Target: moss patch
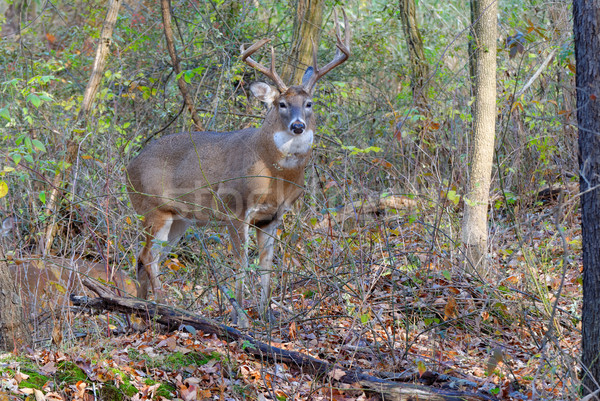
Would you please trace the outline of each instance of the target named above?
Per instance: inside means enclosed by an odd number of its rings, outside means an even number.
[[[169,354],[165,359],[164,362],[166,368],[172,371],[175,371],[188,366],[201,366],[206,364],[214,359],[220,360],[221,358],[220,354],[214,352],[210,354],[205,354],[197,352],[186,353],[186,354],[179,352]]]
[[[214,359],[222,360],[222,355],[216,352],[207,354],[196,352],[185,353],[179,352],[169,353],[167,356],[159,355],[153,358],[146,354],[142,354],[135,350],[129,350],[128,355],[132,361],[144,361],[148,367],[158,367],[165,370],[172,371],[176,371],[188,366],[202,366]]]
[[[39,372],[27,369],[21,369],[21,373],[25,374],[29,376],[27,379],[23,380],[19,383],[19,388],[32,388],[36,389],[41,390],[47,382],[51,380],[51,378],[41,374]]]
[[[160,396],[169,399],[174,395],[172,394],[176,394],[176,389],[173,385],[166,383],[160,383],[160,384],[155,393],[155,396]],[[144,381],[145,384],[150,386],[154,385],[159,382],[149,378]]]
[[[63,383],[70,384],[75,384],[80,381],[86,381],[89,385],[89,381],[86,373],[74,363],[69,361],[61,361],[57,366],[57,371],[55,376],[56,380],[59,385]]]

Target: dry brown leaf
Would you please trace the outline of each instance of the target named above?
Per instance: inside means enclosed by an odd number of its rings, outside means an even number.
[[[497,347],[493,349],[492,353],[489,358],[486,365],[486,372],[488,376],[491,375],[494,370],[495,370],[499,363],[503,361],[503,354],[501,349]]]
[[[327,375],[337,381],[339,381],[342,377],[346,375],[346,373],[344,370],[335,368],[337,369],[335,369],[331,370]]]
[[[448,320],[448,319],[456,317],[458,315],[457,308],[457,304],[455,298],[451,295],[450,295],[444,309],[444,320]]]
[[[47,374],[52,375],[56,373],[57,372],[57,368],[54,361],[50,361],[43,366],[42,366],[40,370],[44,373]]]
[[[77,394],[75,395],[79,398],[83,398],[84,396],[87,385],[87,383],[83,381],[80,381],[76,383]]]
[[[199,389],[197,392],[197,397],[202,400],[209,399],[212,397],[212,393],[210,390],[206,389]]]
[[[295,340],[297,337],[297,326],[295,322],[296,321],[292,321],[289,327],[289,335],[292,340]]]
[[[180,392],[181,396],[184,401],[194,401],[198,399],[197,396],[197,392],[198,388],[199,387],[194,384],[190,384],[189,387],[184,385],[185,386],[180,386]]]
[[[20,382],[29,378],[29,375],[23,373],[19,371],[15,373],[14,378],[18,384]]]

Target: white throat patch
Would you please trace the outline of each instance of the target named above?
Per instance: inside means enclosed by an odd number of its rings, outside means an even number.
[[[284,131],[278,131],[274,134],[273,139],[278,150],[287,156],[291,154],[300,155],[306,154],[311,149],[314,135],[312,130],[308,130],[299,135],[294,134]]]
[[[312,146],[314,136],[312,130],[308,130],[299,135],[294,134],[284,131],[278,131],[274,134],[273,139],[278,150],[283,153],[283,157],[278,161],[278,165],[283,168],[295,168],[304,160],[303,156],[309,152]]]

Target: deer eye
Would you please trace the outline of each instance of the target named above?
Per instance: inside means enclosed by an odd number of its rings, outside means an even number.
[[[310,101],[306,103],[306,108],[311,108],[312,106],[312,101],[311,103]]]
[[[285,102],[280,102],[279,105],[279,107],[283,109],[287,108],[287,106]]]

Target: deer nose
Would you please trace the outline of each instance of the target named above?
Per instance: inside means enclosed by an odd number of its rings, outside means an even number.
[[[300,121],[296,120],[298,121],[293,122],[290,127],[291,131],[296,134],[302,134],[304,131],[306,127],[304,123]]]

